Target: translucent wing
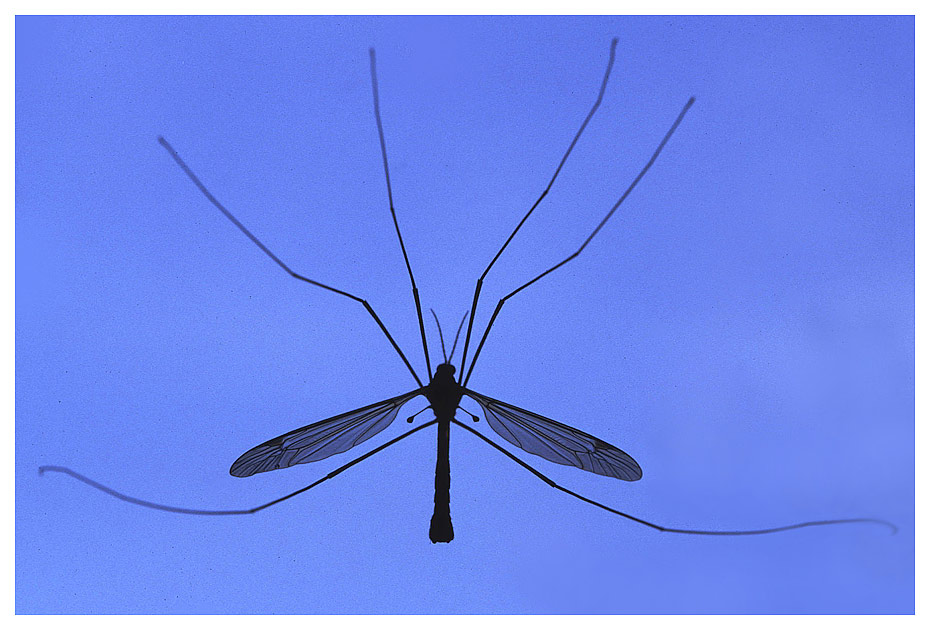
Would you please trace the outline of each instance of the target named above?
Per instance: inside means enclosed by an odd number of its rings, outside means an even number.
[[[421,393],[419,389],[408,393],[354,410],[295,430],[275,438],[251,449],[238,458],[231,467],[230,474],[239,477],[246,477],[254,474],[319,460],[345,451],[372,437],[386,428],[395,418],[401,406]]]
[[[636,461],[625,452],[595,437],[581,431],[534,413],[471,391],[465,390],[483,409],[488,423],[493,430],[510,443],[526,451],[559,464],[575,466],[587,471],[628,481],[636,481],[642,477],[642,470]]]

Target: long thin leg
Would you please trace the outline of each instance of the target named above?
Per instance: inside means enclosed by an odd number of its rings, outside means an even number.
[[[608,64],[601,84],[597,99],[579,128],[545,189],[516,227],[499,250],[477,281],[463,349],[462,365],[459,376],[459,384],[462,381],[475,315],[483,281],[492,267],[539,204],[547,195],[569,156],[589,122],[599,107],[602,101],[615,58],[615,51],[618,41],[615,37],[611,42]]]
[[[754,530],[701,530],[674,528],[659,525],[614,509],[562,487],[484,435],[454,418],[452,422],[480,438],[554,488],[609,512],[662,532],[699,535],[722,536],[758,535],[816,526],[859,523],[868,523],[877,524],[889,527],[893,534],[897,533],[897,527],[890,522],[878,519],[866,518],[838,519],[811,521],[777,527]]]
[[[140,506],[163,511],[182,514],[216,516],[252,514],[294,497],[332,478],[373,455],[427,427],[438,422],[434,420],[417,427],[395,438],[355,459],[305,487],[279,498],[253,508],[237,510],[203,510],[169,506],[140,499],[126,495],[82,475],[66,467],[49,465],[39,467],[39,474],[42,475],[47,472],[57,472],[66,474],[86,484],[121,500]]]
[[[427,369],[427,376],[431,377],[432,373],[426,339],[424,323],[419,295],[412,270],[401,233],[393,202],[392,192],[385,141],[380,112],[379,96],[377,79],[375,50],[370,47],[370,66],[374,107],[388,193],[390,210],[404,258],[411,284],[416,307],[421,336]]]
[[[692,96],[683,108],[649,160],[625,191],[593,231],[576,251],[560,262],[540,274],[528,282],[514,290],[499,301],[483,334],[481,340],[464,379],[463,386],[467,385],[475,364],[492,326],[504,303],[518,293],[575,258],[583,251],[594,237],[603,227],[651,167],[683,119],[685,115],[696,100]]]
[[[305,277],[293,271],[255,236],[228,210],[214,197],[173,148],[163,137],[159,136],[158,141],[169,153],[175,161],[210,202],[217,208],[242,232],[269,257],[292,277],[307,283],[346,297],[362,304],[375,321],[398,353],[420,387],[423,385],[410,363],[381,320],[367,301],[355,295]]]

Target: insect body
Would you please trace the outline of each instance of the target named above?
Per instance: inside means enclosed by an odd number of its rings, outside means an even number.
[[[417,383],[417,389],[292,431],[250,449],[234,462],[229,472],[239,478],[323,459],[345,451],[385,430],[395,420],[402,406],[422,394],[436,418],[392,439],[303,488],[262,505],[246,510],[206,510],[172,507],[127,496],[62,466],[41,466],[40,471],[62,472],[123,500],[147,507],[184,514],[217,515],[251,514],[294,497],[335,476],[388,447],[434,424],[438,427],[434,506],[430,527],[431,542],[449,542],[454,538],[449,501],[451,481],[449,451],[451,425],[456,425],[472,433],[550,485],[581,500],[638,523],[663,532],[709,535],[738,535],[763,534],[818,525],[861,522],[879,523],[896,529],[885,521],[865,518],[812,521],[765,529],[728,531],[670,528],[629,515],[565,489],[484,435],[454,417],[465,395],[480,404],[489,427],[510,444],[544,459],[624,481],[637,481],[643,476],[640,466],[627,453],[578,429],[468,389],[468,381],[490,331],[505,302],[577,257],[608,221],[653,164],[695,100],[689,99],[644,167],[589,236],[575,252],[500,299],[482,335],[466,372],[466,363],[477,308],[484,279],[503,252],[551,188],[573,148],[602,101],[615,56],[616,38],[611,44],[609,60],[597,99],[563,156],[547,186],[505,242],[476,283],[459,371],[452,363],[456,343],[448,356],[440,330],[444,361],[425,385],[372,306],[364,298],[296,273],[261,242],[213,196],[163,137],[158,140],[208,200],[262,251],[293,278],[360,303],[377,324]],[[394,209],[384,133],[381,122],[374,51],[370,51],[373,102],[387,187],[389,207],[410,279],[428,374],[432,373],[419,294]]]
[[[346,450],[374,436],[393,422],[402,406],[419,395],[426,397],[436,419],[420,428],[434,424],[438,425],[435,481],[434,510],[430,526],[430,539],[434,542],[450,542],[453,537],[450,507],[450,490],[451,480],[449,450],[450,430],[453,423],[471,429],[455,420],[455,414],[463,396],[467,395],[480,404],[493,430],[516,446],[557,463],[576,466],[588,471],[628,481],[636,481],[642,477],[642,471],[633,458],[619,449],[578,430],[519,408],[468,390],[455,380],[455,366],[446,361],[438,366],[430,382],[422,388],[295,430],[266,442],[250,450],[237,459],[230,469],[232,475],[241,477],[318,460]]]
[[[430,524],[429,536],[432,542],[450,542],[454,536],[450,510],[450,490],[451,480],[449,451],[451,424],[465,390],[454,379],[455,367],[447,362],[438,366],[435,374],[425,389],[425,395],[438,420],[437,455],[435,478],[434,511]]]

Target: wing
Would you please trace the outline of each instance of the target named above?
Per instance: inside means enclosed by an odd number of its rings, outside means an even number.
[[[643,472],[637,462],[625,452],[591,435],[534,413],[466,389],[467,394],[482,406],[487,421],[493,430],[510,443],[528,452],[559,464],[575,466],[587,471],[628,481],[640,480]]]
[[[231,467],[230,474],[239,477],[246,477],[254,474],[319,460],[345,451],[370,438],[386,428],[395,418],[401,406],[421,393],[420,389],[357,409],[295,430],[275,438],[251,449],[238,458]]]

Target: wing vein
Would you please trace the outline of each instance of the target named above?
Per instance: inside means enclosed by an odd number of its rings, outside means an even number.
[[[579,430],[529,411],[466,389],[466,393],[482,407],[489,426],[508,442],[526,451],[558,464],[574,466],[593,473],[629,481],[636,481],[642,477],[642,470],[633,458],[623,451],[597,438]]]
[[[320,460],[345,451],[369,439],[389,426],[395,418],[401,406],[421,393],[421,388],[413,391],[320,421],[289,432],[265,442],[251,449],[239,457],[230,468],[230,475],[241,477]]]

